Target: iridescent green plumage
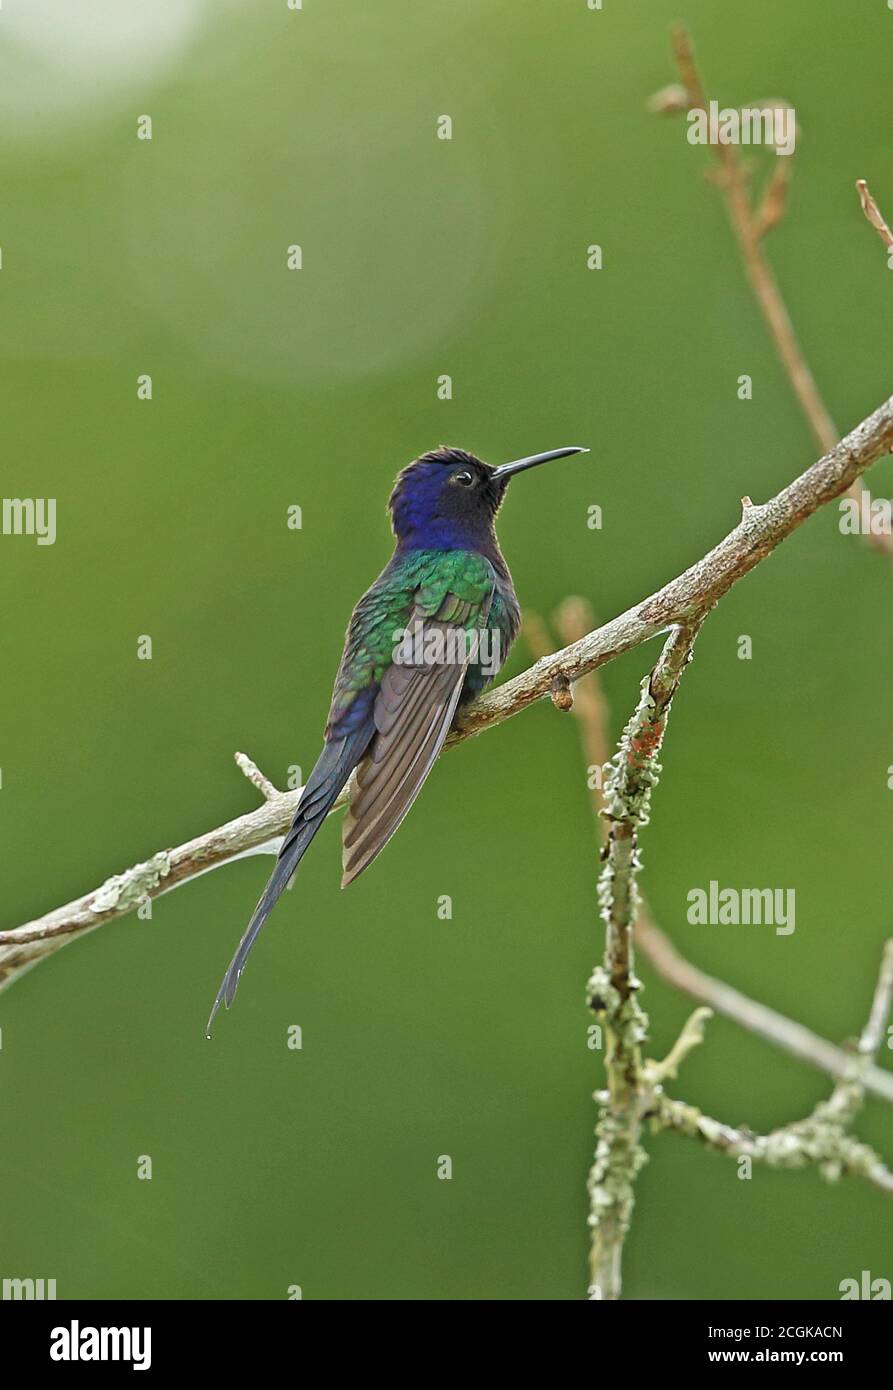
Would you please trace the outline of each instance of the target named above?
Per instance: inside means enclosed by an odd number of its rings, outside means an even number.
[[[350,882],[374,860],[406,815],[440,751],[460,701],[478,694],[502,666],[520,623],[520,609],[493,527],[509,475],[578,449],[558,450],[494,469],[462,450],[442,449],[421,457],[400,474],[389,503],[397,545],[390,563],[358,603],[351,617],[330,707],[323,750],[310,775],[271,876],[216,996],[208,1029],[221,1002],[230,1005],[254,940],[352,772],[357,776],[343,830],[343,884]]]
[[[348,714],[357,696],[378,686],[392,662],[398,633],[405,630],[414,616],[454,623],[471,633],[483,624],[499,630],[500,646],[507,652],[517,629],[517,617],[513,622],[509,605],[501,596],[491,605],[499,578],[508,579],[507,569],[501,577],[488,559],[476,551],[423,549],[395,555],[382,574],[358,602],[349,625],[343,657],[335,682],[327,729],[334,729]],[[473,662],[466,678],[467,697],[477,693],[490,678],[481,673],[479,662]]]

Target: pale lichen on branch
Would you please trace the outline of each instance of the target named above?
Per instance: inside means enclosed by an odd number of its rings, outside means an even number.
[[[665,1128],[698,1139],[706,1146],[733,1158],[746,1158],[770,1167],[799,1169],[814,1165],[825,1179],[833,1182],[846,1175],[860,1176],[886,1194],[893,1195],[893,1174],[874,1150],[848,1133],[863,1104],[867,1072],[883,1041],[893,993],[893,940],[886,942],[869,1021],[850,1060],[849,1072],[837,1082],[828,1100],[819,1103],[808,1116],[763,1135],[717,1121],[690,1104],[664,1096],[661,1084],[655,1087],[648,1114],[655,1128]]]
[[[800,1023],[704,971],[681,954],[667,933],[659,926],[645,897],[640,891],[635,932],[636,944],[664,981],[708,1008],[708,1012],[720,1014],[781,1050],[839,1080],[850,1072],[851,1058],[847,1052]],[[604,839],[602,775],[609,756],[608,708],[597,670],[580,679],[574,689],[573,713],[577,723],[596,814],[595,822],[600,842]],[[554,615],[554,626],[564,643],[571,645],[596,626],[587,600],[577,596],[565,600]],[[525,635],[533,657],[539,658],[549,653],[553,643],[546,623],[535,613],[525,616]],[[893,1102],[893,1074],[871,1063],[864,1073],[865,1091],[888,1102]]]
[[[648,1159],[640,1141],[643,1112],[642,1063],[641,1048],[648,1036],[648,1020],[639,1001],[640,983],[635,974],[633,932],[638,910],[638,829],[648,823],[651,797],[661,772],[658,756],[663,741],[670,706],[701,624],[699,620],[673,628],[650,676],[643,680],[638,705],[623,733],[605,784],[603,814],[609,825],[598,888],[601,914],[606,926],[604,962],[591,975],[587,989],[589,1006],[604,1026],[607,1092],[597,1097],[601,1102],[596,1126],[597,1146],[589,1179],[591,1243],[589,1298],[614,1300],[620,1296],[622,1250],[633,1212],[635,1178]]]
[[[641,983],[635,975],[634,928],[639,911],[638,878],[640,867],[637,831],[649,821],[651,797],[661,771],[658,761],[669,709],[699,628],[697,624],[674,628],[651,675],[644,681],[637,709],[624,730],[604,790],[604,813],[610,827],[603,851],[604,865],[599,881],[599,898],[606,929],[605,961],[593,973],[587,985],[588,1004],[604,1028],[606,1091],[595,1094],[599,1107],[595,1159],[589,1176],[591,1244],[589,1298],[619,1299],[622,1287],[622,1253],[634,1210],[636,1178],[648,1159],[642,1140],[643,1123],[699,1139],[706,1145],[729,1156],[789,1169],[814,1165],[829,1182],[846,1175],[860,1176],[887,1194],[893,1194],[893,1175],[875,1151],[848,1133],[863,1103],[868,1073],[884,1038],[893,992],[893,941],[887,943],[869,1020],[829,1099],[819,1104],[807,1117],[762,1136],[718,1122],[686,1102],[669,1098],[663,1089],[693,1048],[702,1042],[710,1008],[695,1010],[662,1063],[643,1059],[650,1024],[640,1002]]]

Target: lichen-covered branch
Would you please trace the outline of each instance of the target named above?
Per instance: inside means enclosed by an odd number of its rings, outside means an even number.
[[[656,922],[645,895],[640,890],[634,942],[665,982],[778,1048],[838,1080],[848,1074],[851,1055],[797,1021],[748,996],[726,982],[704,972],[680,953],[668,935]],[[575,685],[572,709],[579,731],[585,764],[590,773],[603,768],[609,758],[608,709],[597,671],[591,673]],[[571,645],[595,626],[591,606],[580,596],[565,599],[553,617],[554,625],[562,641]],[[525,618],[525,637],[535,659],[550,653],[552,642],[547,626],[539,616],[529,612]],[[864,1075],[865,1091],[888,1102],[893,1102],[893,1074],[871,1063]],[[597,833],[601,842],[604,838],[603,795],[599,778],[593,786],[593,806]]]
[[[98,888],[20,927],[0,933],[0,988],[10,983],[26,969],[74,939],[103,924],[121,918],[167,892],[215,868],[253,854],[275,852],[294,815],[301,789],[281,794],[270,785],[262,807],[171,849],[157,852],[151,858],[107,879]],[[248,772],[249,759],[237,754],[237,761],[256,786],[258,780]]]
[[[848,1132],[870,1088],[887,1097],[893,1092],[893,1078],[873,1064],[883,1041],[893,993],[893,941],[886,946],[869,1020],[854,1052],[834,1047],[798,1025],[696,970],[676,952],[669,939],[653,924],[638,889],[637,827],[647,822],[650,797],[660,769],[656,761],[670,703],[691,648],[697,628],[673,630],[657,666],[645,683],[637,711],[625,730],[603,791],[596,786],[599,832],[605,863],[599,886],[607,930],[605,959],[589,979],[588,1002],[605,1029],[607,1089],[595,1094],[600,1106],[595,1160],[589,1177],[591,1244],[589,1298],[617,1299],[622,1289],[622,1253],[634,1210],[636,1177],[648,1159],[642,1140],[643,1123],[692,1137],[729,1156],[789,1169],[815,1165],[827,1180],[857,1174],[885,1193],[893,1193],[893,1176],[877,1153]],[[686,1102],[668,1097],[664,1090],[693,1048],[701,1044],[712,1007],[696,1008],[663,1061],[642,1058],[649,1020],[640,1003],[632,943],[644,936],[676,984],[714,1003],[746,1026],[830,1072],[837,1080],[830,1097],[805,1118],[763,1136],[717,1121]],[[607,707],[596,677],[580,684],[573,706],[589,771],[607,766]],[[564,640],[572,641],[593,617],[584,599],[566,599],[554,618]],[[549,648],[548,628],[537,615],[529,615],[525,633],[533,654]],[[607,838],[601,824],[611,826]]]
[[[589,1180],[591,1230],[590,1289],[591,1299],[616,1299],[620,1297],[622,1252],[634,1205],[634,1182],[647,1158],[639,1140],[646,1093],[642,1087],[642,1045],[647,1038],[648,1020],[638,1000],[639,982],[635,976],[633,934],[638,907],[637,877],[640,866],[637,841],[638,829],[648,823],[650,799],[660,773],[658,757],[664,736],[670,705],[700,625],[700,620],[673,629],[653,671],[643,682],[639,703],[621,738],[605,788],[605,814],[609,827],[599,882],[599,899],[606,930],[604,961],[591,975],[587,988],[589,1006],[604,1027],[607,1092],[602,1095],[596,1130],[597,1146]]]
[[[893,994],[893,939],[886,943],[869,1021],[850,1060],[849,1073],[838,1081],[828,1099],[819,1103],[807,1118],[787,1124],[764,1136],[717,1121],[682,1101],[670,1099],[662,1091],[662,1077],[653,1072],[651,1079],[656,1082],[649,1114],[655,1128],[666,1128],[701,1141],[704,1145],[735,1159],[744,1157],[771,1167],[800,1169],[812,1165],[830,1182],[846,1175],[860,1176],[888,1195],[893,1195],[893,1175],[875,1151],[848,1133],[864,1101],[866,1074],[883,1040]]]
[[[636,928],[636,942],[662,979],[685,994],[791,1055],[839,1080],[848,1074],[850,1058],[845,1051],[799,1022],[784,1015],[760,1001],[751,998],[726,982],[708,974],[682,956],[666,933],[655,922],[643,903]],[[871,1064],[864,1074],[865,1091],[888,1102],[893,1102],[893,1073]]]

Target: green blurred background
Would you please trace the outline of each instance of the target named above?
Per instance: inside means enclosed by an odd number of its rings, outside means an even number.
[[[673,79],[666,26],[689,22],[711,95],[730,105],[778,95],[795,103],[801,131],[789,211],[769,250],[831,414],[848,428],[889,394],[891,275],[852,190],[861,175],[893,214],[889,89],[893,15],[882,0],[826,8],[790,1],[651,0],[590,11],[584,0],[315,0],[153,4],[7,0],[0,21],[2,495],[58,498],[56,546],[0,536],[5,657],[0,702],[3,927],[11,927],[95,886],[111,873],[253,807],[258,799],[231,761],[244,748],[277,783],[315,759],[348,611],[390,553],[384,503],[396,469],[444,440],[498,461],[573,441],[594,453],[515,484],[499,528],[523,604],[545,614],[577,591],[606,619],[681,571],[736,522],[742,492],[763,501],[810,462],[816,451],[757,315],[715,190],[702,176],[711,154],[686,144],[682,120],[648,117],[646,97]],[[151,923],[126,918],[61,951],[1,997],[0,1276],[56,1277],[59,1297],[284,1298],[293,1283],[312,1299],[549,1299],[582,1297],[586,1284],[586,1193],[600,1058],[588,1050],[584,984],[602,946],[589,798],[574,723],[542,705],[444,758],[387,854],[342,896],[338,824],[326,827],[253,956],[235,1008],[205,1041],[207,1009],[271,862],[245,860],[158,900]],[[657,917],[695,962],[836,1040],[862,1027],[890,919],[892,572],[826,509],[725,599],[708,622],[673,716],[652,824],[643,836],[644,886]],[[737,1176],[735,1165],[668,1135],[653,1142],[625,1260],[628,1297],[835,1298],[844,1277],[893,1277],[889,1205],[855,1180],[830,1189],[814,1173]],[[674,1090],[714,1114],[762,1130],[802,1115],[828,1091],[825,1078],[719,1019]],[[708,883],[796,888],[797,931],[687,925],[686,893]],[[642,964],[655,1055],[666,1051],[691,1007]],[[617,660],[602,673],[618,733],[657,647]],[[893,1115],[869,1101],[859,1133],[893,1155]],[[893,465],[869,477],[875,496],[893,489]],[[588,244],[604,246],[604,270],[586,270]],[[138,635],[153,636],[153,661],[136,660]],[[153,401],[136,400],[139,374],[152,374]],[[753,375],[753,401],[736,399],[739,374]],[[437,920],[438,895],[453,895],[453,921]],[[285,269],[290,244],[303,246],[303,271]],[[436,1180],[439,1154],[453,1157],[453,1180]],[[141,114],[153,117],[152,143],[135,138]],[[303,1051],[286,1047],[288,1025],[302,1025]],[[440,114],[454,120],[450,143],[434,134]],[[303,507],[303,530],[286,528],[289,505]],[[441,373],[453,377],[453,400],[436,398]],[[741,633],[753,637],[753,660],[737,659]],[[141,1154],[153,1158],[153,1180],[136,1179]]]

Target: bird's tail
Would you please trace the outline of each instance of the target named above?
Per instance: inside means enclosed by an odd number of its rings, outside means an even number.
[[[308,779],[291,827],[284,840],[273,871],[222,981],[212,1008],[207,1027],[208,1038],[221,1002],[228,1008],[232,1005],[241,975],[252,947],[268,916],[293,876],[303,856],[344,786],[365,748],[369,735],[358,732],[327,743]]]

